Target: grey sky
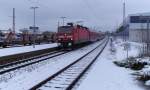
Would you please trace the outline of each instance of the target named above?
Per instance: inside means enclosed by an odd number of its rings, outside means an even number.
[[[75,22],[80,20],[84,20],[84,25],[91,27],[99,27],[102,31],[109,30],[113,30],[118,24],[122,22],[122,6],[123,0],[0,0],[0,29],[7,29],[12,26],[12,8],[16,8],[16,28],[18,29],[28,27],[32,25],[33,23],[33,11],[29,8],[32,6],[37,6],[39,7],[36,12],[36,19],[37,17],[36,24],[42,29],[40,30],[45,30],[56,31],[58,21],[62,21],[59,17],[63,16],[67,17],[66,21],[71,21]],[[138,13],[144,12],[148,12],[150,11],[149,6],[150,1],[148,0],[126,0],[127,14]]]

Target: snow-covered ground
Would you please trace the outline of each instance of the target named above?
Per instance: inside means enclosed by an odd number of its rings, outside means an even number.
[[[13,87],[13,90],[27,90],[33,86],[37,84],[50,76],[56,72],[69,64],[73,62],[85,54],[90,51],[102,42],[98,42],[94,44],[93,44],[78,50],[70,52],[66,54],[53,58],[49,59],[46,61],[44,61],[38,64],[32,65],[29,67],[24,68],[19,70],[14,71],[0,76],[0,90],[12,90]]]
[[[117,39],[117,40],[113,42],[114,46],[116,50],[116,57],[115,55],[116,60],[114,61],[118,60],[122,60],[127,58],[127,51],[125,50],[124,49],[124,44],[127,42],[123,42],[121,39]],[[132,42],[128,42],[130,46],[129,45],[129,49],[128,52],[129,50],[128,55],[128,57],[135,57],[139,55],[140,49],[141,44],[140,43]]]
[[[144,88],[139,86],[138,87],[137,81],[133,78],[132,74],[131,76],[132,71],[128,69],[117,67],[114,63],[113,65],[113,61],[117,60],[121,60],[126,58],[126,51],[124,51],[123,44],[124,43],[120,40],[116,40],[118,41],[113,43],[115,43],[116,53],[111,53],[110,51],[110,47],[108,44],[104,51],[98,59],[98,60],[93,67],[88,73],[85,77],[81,82],[77,90],[144,90]],[[129,50],[129,54],[130,56],[134,56],[138,55],[138,51],[139,51],[137,46],[131,44],[131,49]]]
[[[28,46],[20,47],[6,48],[0,49],[0,56],[4,56],[16,54],[27,52],[36,51],[36,50],[40,50],[44,49],[49,48],[57,47],[57,43],[53,43],[49,44],[45,44],[39,45],[35,45],[35,48],[32,47],[34,46]]]
[[[110,45],[108,44],[104,51],[98,59],[98,60],[88,73],[83,79],[80,83],[80,85],[75,89],[80,90],[145,90],[145,89],[137,84],[138,83],[131,74],[132,73],[134,72],[129,69],[121,68],[112,63],[117,60],[122,60],[126,58],[126,51],[124,50],[123,43],[122,41],[118,39],[118,40],[114,42],[114,47],[116,50],[116,52],[110,52]],[[0,90],[12,90],[13,87],[13,90],[27,90],[31,87],[37,84],[59,70],[63,67],[71,63],[75,60],[77,59],[91,50],[99,44],[101,42],[99,42],[84,48],[53,58],[38,64],[33,65],[29,67],[24,68],[19,70],[13,71],[15,72],[7,73],[6,75],[0,76]],[[129,51],[129,56],[137,56],[139,53],[139,48],[140,44],[136,43],[132,44],[132,42],[128,42],[131,44],[131,47]]]
[[[78,62],[66,70],[64,70],[66,71],[62,73],[57,76],[50,81],[50,84],[49,82],[47,83],[42,87],[37,90],[57,90],[59,89],[55,87],[60,87],[59,90],[61,89],[62,90],[67,90],[65,89],[69,86],[68,85],[72,83],[77,76],[78,78],[78,74],[79,76],[82,71],[83,73],[83,71],[93,60],[95,58],[105,45],[105,43],[102,44],[104,45],[102,45],[95,50],[94,51],[83,58],[82,59],[82,60]]]

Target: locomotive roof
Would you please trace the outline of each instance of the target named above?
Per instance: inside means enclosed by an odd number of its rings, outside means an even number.
[[[59,26],[59,28],[73,28],[75,26],[66,25],[68,26]],[[78,25],[77,24],[77,28],[82,28],[89,29],[89,28],[84,26]]]
[[[61,26],[58,28],[70,28],[74,26],[72,26]]]

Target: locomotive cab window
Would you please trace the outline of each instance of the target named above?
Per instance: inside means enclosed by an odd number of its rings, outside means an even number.
[[[67,26],[61,26],[63,27],[59,27],[58,32],[61,33],[71,33],[73,29],[73,27]]]

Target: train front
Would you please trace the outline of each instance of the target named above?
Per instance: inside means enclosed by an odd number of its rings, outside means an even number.
[[[62,26],[58,27],[58,31],[57,36],[59,46],[64,47],[71,47],[73,44],[73,25],[65,25],[67,26]]]

